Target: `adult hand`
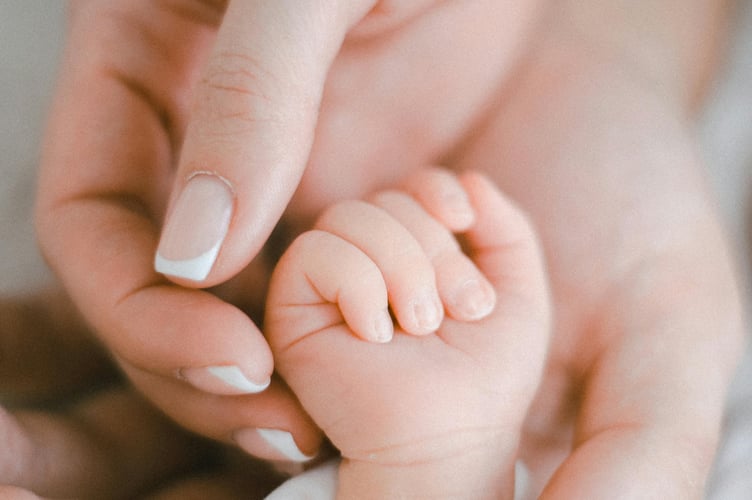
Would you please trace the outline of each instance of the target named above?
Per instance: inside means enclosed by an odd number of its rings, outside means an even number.
[[[459,167],[486,169],[530,214],[540,230],[549,265],[554,301],[555,329],[542,386],[528,418],[521,453],[532,474],[535,495],[544,498],[701,498],[718,439],[726,391],[741,351],[741,309],[729,250],[702,178],[702,164],[694,147],[686,97],[688,85],[666,80],[641,58],[634,58],[554,22],[493,117],[460,156]]]
[[[220,456],[216,447],[191,437],[153,409],[138,395],[118,382],[117,373],[106,355],[91,336],[62,294],[52,293],[24,299],[0,299],[0,401],[3,405],[0,409],[0,497],[9,499],[48,498],[129,498],[146,496],[156,499],[185,498],[179,494],[190,486],[192,494],[205,498],[262,498],[274,485],[274,474],[249,458],[241,464]]]
[[[173,286],[152,271],[152,257],[173,180],[176,186],[175,206],[188,205],[211,184],[218,230],[207,239],[224,241],[205,281],[175,280],[184,285],[213,285],[238,271],[260,248],[308,161],[309,167],[288,213],[299,222],[338,198],[358,196],[394,181],[404,164],[424,164],[462,147],[469,135],[478,140],[455,155],[453,165],[486,168],[537,218],[551,262],[558,328],[543,394],[578,416],[577,449],[549,487],[549,493],[604,488],[630,493],[630,487],[702,489],[685,478],[704,476],[717,431],[721,397],[739,335],[736,293],[715,218],[696,179],[696,158],[689,154],[682,109],[670,102],[678,82],[695,83],[713,44],[699,33],[715,19],[714,0],[695,0],[694,8],[667,0],[621,6],[620,2],[562,2],[552,15],[562,23],[540,31],[548,36],[502,93],[497,92],[523,42],[535,5],[520,11],[519,2],[337,2],[290,7],[291,2],[232,2],[223,19],[224,2],[77,1],[74,5],[69,50],[52,121],[40,184],[39,231],[46,254],[81,309],[136,382],[164,410],[189,427],[225,441],[239,429],[282,425],[308,453],[317,445],[316,431],[281,384],[259,396],[216,396],[208,393],[246,392],[266,382],[272,360],[254,325],[237,309],[207,293]],[[166,261],[212,262],[203,245],[167,236],[198,233],[207,223],[197,216],[182,224],[172,208],[160,250]],[[692,473],[656,478],[658,466],[634,469],[629,458],[671,461],[673,453],[691,458]],[[621,31],[614,23],[651,7],[650,24],[633,18],[626,66],[610,52]],[[673,409],[684,412],[682,430],[698,422],[690,441],[704,443],[700,455],[687,454],[675,432],[664,432]],[[691,362],[677,353],[704,353],[708,332],[719,331],[721,356]],[[539,422],[534,434],[549,444],[569,422]],[[673,66],[671,43],[682,36],[693,41]],[[479,120],[497,95],[502,106],[489,123]],[[640,371],[648,355],[662,359],[654,373]],[[563,454],[570,441],[564,440],[539,458]],[[646,59],[649,82],[633,75]],[[707,413],[690,405],[704,393]],[[681,214],[684,206],[699,207],[695,218]],[[709,371],[692,379],[683,366]],[[226,179],[233,187],[231,210],[227,206]],[[655,435],[660,453],[646,452]],[[641,91],[662,84],[660,96]],[[269,454],[262,443],[251,451]],[[681,298],[664,290],[683,290]]]
[[[325,2],[172,0],[78,0],[71,3],[70,36],[43,157],[38,206],[38,230],[45,255],[82,312],[140,390],[168,414],[188,428],[223,441],[235,441],[249,451],[268,458],[297,458],[315,452],[321,437],[282,382],[271,378],[273,362],[266,342],[245,312],[212,294],[194,289],[216,285],[239,273],[257,255],[296,188],[307,163],[311,164],[291,213],[299,223],[336,196],[364,194],[402,174],[402,164],[424,164],[456,143],[478,116],[519,51],[538,4],[488,0],[473,2],[342,0]],[[262,303],[266,272],[250,272],[244,298],[251,308]],[[257,428],[280,430],[294,436],[294,449],[260,439]],[[255,262],[257,270],[265,267],[262,255]]]

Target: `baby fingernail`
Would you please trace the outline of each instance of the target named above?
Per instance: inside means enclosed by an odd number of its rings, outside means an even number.
[[[312,459],[316,455],[308,455],[302,452],[295,442],[291,433],[283,430],[263,428],[249,428],[236,431],[233,435],[234,441],[243,449],[247,452],[255,456],[271,460],[285,460],[297,462],[304,462]]]
[[[463,319],[474,320],[480,319],[491,313],[495,305],[495,295],[492,288],[479,280],[473,279],[466,282],[459,291],[457,295],[456,305],[463,315]]]
[[[468,227],[474,222],[475,214],[473,209],[466,194],[462,191],[458,192],[454,191],[444,196],[444,205],[452,215],[453,223],[459,227]]]
[[[164,226],[155,259],[155,271],[168,275],[200,282],[205,279],[213,266],[228,230],[233,209],[234,197],[229,185],[216,175],[199,174],[189,180],[176,200]]]
[[[374,322],[373,333],[373,341],[380,343],[388,343],[393,337],[394,329],[392,319],[387,308],[377,316]]]
[[[424,295],[424,297],[416,301],[413,305],[413,314],[417,325],[423,332],[432,332],[439,328],[443,317],[443,307],[437,297],[430,293]]]
[[[253,382],[247,378],[237,366],[208,366],[210,367],[192,368],[184,368],[179,371],[179,375],[190,383],[195,387],[208,393],[223,395],[234,395],[260,393],[270,385],[270,378],[260,383]]]

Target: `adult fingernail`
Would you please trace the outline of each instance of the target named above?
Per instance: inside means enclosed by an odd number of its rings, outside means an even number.
[[[270,378],[261,383],[251,382],[237,366],[208,366],[210,367],[192,368],[184,368],[179,371],[179,375],[195,387],[206,392],[221,395],[234,395],[260,393],[270,385]]]
[[[490,314],[495,305],[495,295],[493,290],[490,286],[476,279],[471,279],[464,284],[459,291],[455,300],[456,306],[462,314],[462,319],[473,320],[478,320]]]
[[[283,430],[263,428],[248,428],[234,432],[233,437],[234,441],[243,449],[250,454],[262,458],[273,460],[285,460],[297,462],[304,462],[312,459],[316,455],[308,455],[302,452],[295,442],[291,433]]]
[[[205,280],[213,266],[228,230],[233,210],[234,197],[229,185],[218,176],[209,174],[199,174],[193,176],[187,183],[174,204],[163,229],[155,260],[155,271],[172,276],[197,281]]]
[[[413,313],[416,324],[422,332],[432,332],[438,329],[443,318],[443,307],[439,299],[432,293],[427,293],[413,303]]]

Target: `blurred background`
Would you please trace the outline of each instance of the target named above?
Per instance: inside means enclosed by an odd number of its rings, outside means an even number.
[[[50,101],[64,39],[66,2],[56,0],[0,0],[0,295],[28,294],[49,285],[52,278],[36,248],[32,219],[35,174],[45,117]],[[705,155],[710,186],[716,191],[718,202],[736,250],[740,276],[746,282],[752,275],[752,248],[749,241],[752,208],[749,203],[752,187],[752,1],[740,1],[739,15],[734,16],[732,29],[733,35],[726,58],[698,127],[698,143]],[[752,351],[749,348],[730,395],[724,437],[708,492],[708,498],[716,500],[747,500],[752,498]],[[752,295],[747,291],[747,305],[752,304]]]
[[[35,175],[40,140],[44,125],[44,120],[50,100],[64,38],[66,2],[55,0],[1,0],[0,5],[0,292],[22,292],[39,287],[48,281],[49,274],[37,251],[31,219]]]

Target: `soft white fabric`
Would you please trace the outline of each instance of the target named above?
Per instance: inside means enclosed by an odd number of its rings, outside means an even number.
[[[270,494],[265,500],[334,500],[336,493],[338,460],[333,460],[325,463],[288,480]],[[528,494],[528,487],[529,475],[527,467],[519,460],[515,467],[515,500],[532,500]]]
[[[30,293],[48,282],[50,276],[36,249],[31,219],[35,172],[44,116],[50,100],[63,35],[65,2],[52,2],[48,0],[2,0],[0,8],[0,293]],[[752,255],[748,241],[749,207],[747,202],[752,178],[752,1],[742,1],[743,11],[736,18],[738,28],[729,63],[717,86],[700,131],[700,140],[707,159],[711,184],[717,190],[721,207],[739,256],[740,277],[749,277]],[[748,353],[731,392],[724,438],[708,493],[711,500],[746,500],[752,497],[752,354]],[[320,476],[314,475],[312,484],[327,484]],[[305,494],[315,495],[314,485]],[[320,499],[316,495],[301,498]]]

